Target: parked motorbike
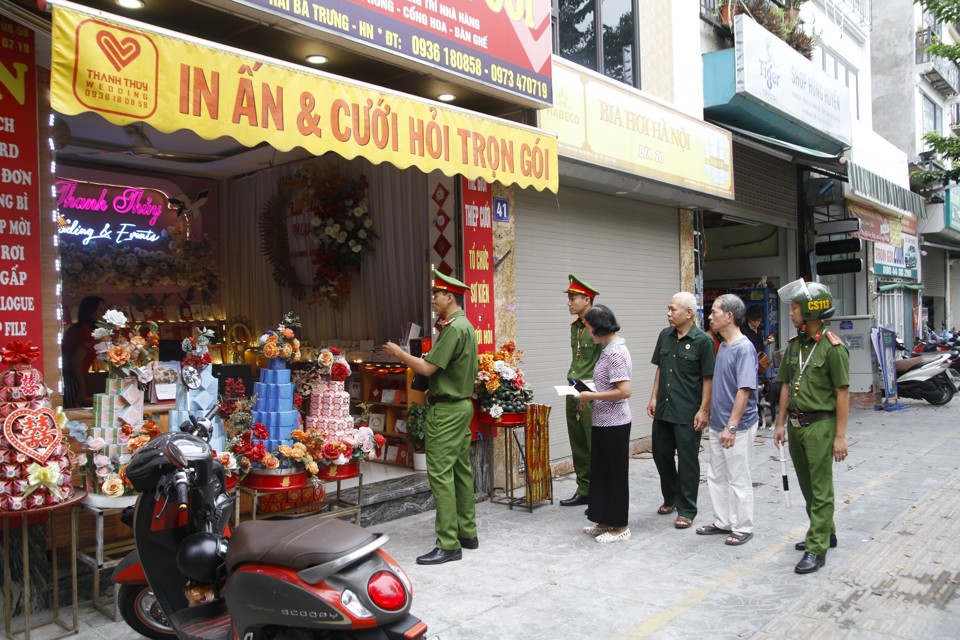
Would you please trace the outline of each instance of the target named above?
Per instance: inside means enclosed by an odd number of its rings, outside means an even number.
[[[228,524],[234,501],[225,492],[224,469],[211,455],[209,444],[194,434],[169,432],[159,436],[136,452],[127,468],[127,476],[140,493],[132,518],[136,550],[121,561],[113,578],[120,586],[118,605],[125,622],[140,634],[158,640],[264,640],[281,639],[423,640],[428,626],[410,614],[412,587],[404,571],[382,548],[389,538],[335,518],[243,522],[231,532]],[[190,431],[198,420],[182,425]]]
[[[903,397],[924,400],[936,406],[948,404],[960,388],[960,375],[952,367],[958,360],[958,351],[928,353],[917,356],[899,359],[895,361],[898,395]]]

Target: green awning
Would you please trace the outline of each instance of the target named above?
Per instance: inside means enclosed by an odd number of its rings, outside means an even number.
[[[882,285],[878,288],[880,292],[885,292],[898,289],[907,289],[917,291],[924,289],[924,285],[920,283],[916,284],[908,283],[891,283],[889,284]]]

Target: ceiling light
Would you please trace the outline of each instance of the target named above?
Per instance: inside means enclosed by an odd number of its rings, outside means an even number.
[[[306,62],[313,65],[320,65],[325,64],[329,60],[327,56],[317,54],[306,56]]]
[[[444,93],[437,96],[437,100],[444,102],[450,102],[456,99],[456,95],[448,93]]]
[[[122,8],[135,10],[142,9],[145,5],[144,0],[116,0],[116,4]]]

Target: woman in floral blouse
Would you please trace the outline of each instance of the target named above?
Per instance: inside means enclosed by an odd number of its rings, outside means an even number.
[[[632,417],[628,400],[631,395],[632,360],[624,339],[616,335],[620,328],[612,311],[607,306],[597,305],[585,314],[584,321],[594,342],[604,347],[595,368],[593,380],[596,391],[583,391],[576,397],[580,400],[592,402],[591,488],[587,518],[595,524],[584,528],[584,532],[595,536],[598,543],[620,542],[630,539],[630,531],[627,525],[629,494],[628,479],[629,445]]]

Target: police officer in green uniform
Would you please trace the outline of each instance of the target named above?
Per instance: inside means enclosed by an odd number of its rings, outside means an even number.
[[[442,322],[438,339],[424,358],[415,357],[389,341],[384,347],[388,354],[397,358],[417,373],[428,377],[426,451],[428,477],[436,505],[436,547],[430,552],[417,558],[417,564],[439,564],[462,559],[462,548],[477,549],[479,545],[475,516],[474,481],[470,457],[471,434],[469,428],[473,415],[472,395],[478,368],[478,351],[475,330],[464,314],[464,296],[470,288],[461,281],[434,271],[432,298],[433,309]]]
[[[602,345],[594,343],[584,322],[583,317],[592,307],[593,301],[598,294],[597,290],[572,274],[569,274],[569,285],[566,291],[569,313],[578,317],[571,325],[571,339],[572,361],[566,377],[570,380],[592,380],[594,369],[602,351]],[[591,402],[581,402],[572,396],[566,396],[566,416],[568,432],[577,484],[576,493],[570,498],[559,501],[560,506],[572,506],[585,505],[589,503],[592,420]]]
[[[832,463],[843,461],[847,456],[846,431],[849,408],[849,356],[847,348],[835,334],[824,330],[823,321],[834,314],[830,290],[822,284],[797,280],[786,285],[778,291],[781,300],[790,304],[791,319],[799,334],[788,342],[777,377],[782,383],[779,414],[774,435],[775,445],[780,446],[787,440],[810,522],[805,540],[794,546],[805,553],[794,569],[799,574],[813,573],[824,565],[827,550],[837,546],[836,530],[833,517],[835,506]],[[784,423],[788,424],[789,438],[785,438]]]

